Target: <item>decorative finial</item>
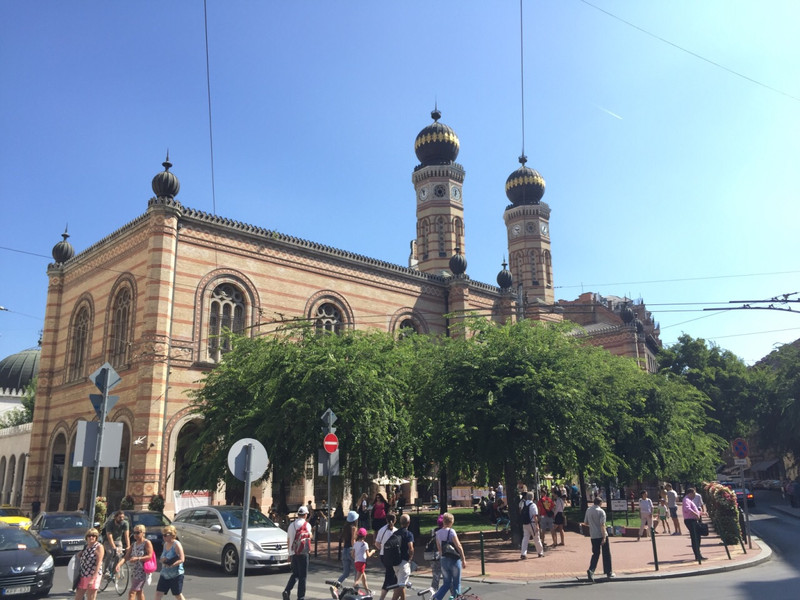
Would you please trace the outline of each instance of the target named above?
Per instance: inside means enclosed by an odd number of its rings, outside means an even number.
[[[162,165],[165,169],[165,171],[169,171],[169,169],[173,166],[169,159],[169,151],[167,148],[166,158],[165,162],[162,163]]]
[[[521,154],[518,160],[520,164],[525,165],[527,161],[527,157],[524,153],[522,154]]]
[[[438,109],[438,103],[439,102],[435,101],[435,107],[433,111],[431,112],[431,116],[434,120],[436,123],[441,117],[441,113]]]
[[[504,270],[507,269],[507,264],[505,255],[504,254],[503,259],[501,264]]]

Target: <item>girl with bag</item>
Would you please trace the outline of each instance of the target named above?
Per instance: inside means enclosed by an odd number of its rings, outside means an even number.
[[[160,559],[161,571],[156,590],[155,600],[160,600],[166,592],[171,591],[176,600],[185,600],[182,591],[184,576],[184,567],[185,557],[181,543],[176,539],[177,531],[174,526],[170,525],[161,529],[164,541],[164,548]]]
[[[85,535],[86,545],[80,552],[76,562],[77,586],[75,600],[82,600],[85,596],[86,600],[95,600],[102,577],[102,566],[104,555],[104,547],[98,540],[99,533],[97,529],[91,527]]]
[[[130,563],[131,583],[128,600],[145,600],[143,588],[151,573],[156,570],[155,555],[151,542],[145,538],[146,528],[142,525],[136,525],[133,530],[134,541],[128,548],[124,556],[116,566],[117,573],[124,562]]]
[[[461,595],[461,572],[466,565],[466,561],[463,548],[456,533],[452,528],[455,519],[451,513],[443,513],[442,518],[444,527],[436,532],[437,545],[440,557],[443,584],[432,598],[436,600],[442,600],[449,593],[455,597]]]

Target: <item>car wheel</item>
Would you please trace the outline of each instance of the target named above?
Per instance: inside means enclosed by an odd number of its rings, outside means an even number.
[[[229,575],[238,575],[239,565],[238,552],[234,546],[228,545],[223,549],[221,566],[224,572]]]

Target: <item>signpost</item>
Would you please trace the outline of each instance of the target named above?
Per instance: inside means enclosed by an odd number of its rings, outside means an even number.
[[[249,520],[250,498],[250,488],[252,480],[260,478],[266,470],[268,465],[268,457],[264,446],[257,440],[250,438],[243,438],[235,443],[228,452],[228,466],[233,475],[238,479],[244,482],[244,492],[241,535],[240,541],[237,591],[236,600],[241,600],[242,595],[246,561],[247,535]]]
[[[331,533],[330,520],[332,515],[330,514],[331,508],[331,478],[332,474],[331,470],[332,459],[333,453],[338,451],[338,438],[335,434],[336,429],[332,424],[338,419],[329,407],[321,417],[327,428],[327,433],[324,438],[323,443],[323,447],[328,454],[328,470],[327,493],[327,503],[329,514],[325,516],[328,520],[327,535],[327,559],[331,560]]]
[[[752,550],[752,541],[749,526],[749,511],[747,494],[747,490],[745,483],[744,471],[747,465],[747,458],[749,454],[749,449],[747,441],[742,438],[736,438],[731,444],[731,449],[735,457],[735,464],[739,466],[740,472],[740,477],[743,501],[742,501],[745,517],[746,528],[745,535],[748,540],[748,545]]]
[[[99,482],[101,457],[103,449],[103,437],[108,410],[119,400],[116,396],[110,397],[108,392],[121,382],[121,377],[107,361],[96,371],[89,376],[92,381],[101,393],[99,396],[94,394],[90,395],[90,400],[98,415],[100,422],[98,430],[94,467],[91,500],[89,513],[94,524],[96,516],[95,511]]]

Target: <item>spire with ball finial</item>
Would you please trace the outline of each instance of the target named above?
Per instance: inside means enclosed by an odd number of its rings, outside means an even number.
[[[158,198],[168,198],[173,199],[178,193],[180,189],[180,184],[178,178],[168,170],[173,166],[169,159],[169,151],[167,150],[166,160],[162,164],[165,170],[157,174],[152,181],[152,189]]]
[[[66,226],[65,231],[62,235],[63,239],[54,246],[52,250],[52,255],[56,263],[57,264],[61,264],[73,257],[75,252],[73,246],[66,240],[70,237],[68,233],[68,226]]]

